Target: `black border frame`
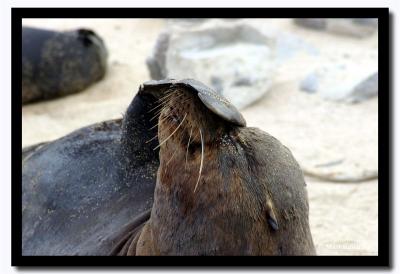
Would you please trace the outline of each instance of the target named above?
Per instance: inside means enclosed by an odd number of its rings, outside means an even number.
[[[342,267],[346,266],[361,267],[374,266],[379,267],[389,267],[391,262],[390,225],[390,200],[389,191],[391,187],[390,122],[390,74],[391,70],[389,36],[389,8],[384,8],[11,8],[12,32],[12,135],[12,255],[11,266],[18,266],[175,266],[223,266],[227,267],[240,266],[319,266]],[[378,102],[379,118],[379,152],[378,219],[378,256],[333,256],[301,257],[297,256],[287,257],[237,257],[233,259],[229,257],[211,257],[187,259],[179,257],[108,257],[86,256],[22,256],[22,219],[21,154],[22,132],[21,125],[22,121],[21,88],[21,36],[22,18],[189,18],[197,18],[302,18],[378,18],[379,68],[379,98]]]

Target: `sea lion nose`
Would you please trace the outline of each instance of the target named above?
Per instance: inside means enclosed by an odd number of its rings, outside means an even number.
[[[79,29],[77,30],[78,36],[78,40],[79,38],[83,42],[85,46],[89,46],[93,44],[101,48],[105,48],[104,44],[101,38],[95,34],[92,30],[86,29]]]

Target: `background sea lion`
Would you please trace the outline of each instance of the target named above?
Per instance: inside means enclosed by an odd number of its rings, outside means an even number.
[[[258,129],[245,127],[245,121],[238,111],[222,97],[199,82],[192,80],[160,81],[146,87],[150,89],[163,89],[164,98],[160,104],[158,129],[160,166],[158,170],[153,208],[149,219],[141,230],[136,230],[120,248],[119,255],[316,255],[309,226],[307,193],[301,169],[289,150],[273,137]]]
[[[55,98],[60,96],[78,92],[86,88],[95,82],[103,78],[106,72],[107,52],[104,43],[100,37],[92,31],[87,29],[81,29],[70,31],[60,32],[28,27],[22,27],[22,104],[35,101]]]

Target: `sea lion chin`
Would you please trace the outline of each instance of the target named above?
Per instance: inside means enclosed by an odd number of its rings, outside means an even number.
[[[126,255],[314,255],[315,251],[309,227],[307,194],[301,169],[289,150],[273,137],[258,129],[245,127],[246,122],[237,110],[222,97],[199,82],[192,80],[165,80],[144,85],[144,89],[162,88],[158,115],[159,165],[154,196],[154,202],[149,219],[139,231],[134,235],[125,249]]]

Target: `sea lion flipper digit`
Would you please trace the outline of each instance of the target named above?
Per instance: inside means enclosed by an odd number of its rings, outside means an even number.
[[[119,255],[124,255],[128,254],[131,249],[132,243],[136,240],[137,243],[137,237],[145,224],[150,217],[151,209],[148,209],[135,218],[135,219],[125,226],[125,227],[115,238],[116,245],[112,249],[112,251],[108,254],[112,256]]]

